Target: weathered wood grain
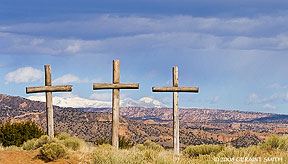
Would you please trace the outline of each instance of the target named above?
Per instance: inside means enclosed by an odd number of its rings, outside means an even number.
[[[137,83],[119,83],[115,84],[111,83],[94,83],[93,86],[93,90],[109,89],[139,89],[139,84]]]
[[[46,110],[47,126],[47,132],[48,136],[53,137],[54,137],[54,126],[53,115],[54,117],[53,112],[53,103],[52,92],[46,92]]]
[[[118,60],[113,60],[113,83],[115,84],[120,83],[120,61]]]
[[[45,86],[51,86],[52,85],[52,81],[51,83],[52,80],[51,75],[51,66],[50,65],[46,65],[44,66],[45,72]]]
[[[152,87],[152,91],[155,92],[199,92],[199,88],[197,87]]]
[[[118,136],[119,134],[119,114],[120,98],[120,90],[118,89],[113,89],[112,106],[112,146],[116,147],[117,149],[119,146]]]
[[[120,91],[119,89],[113,88],[112,107],[112,146],[116,147],[117,149],[119,146],[118,136],[119,122],[119,115],[120,97]],[[113,84],[115,85],[119,85],[120,79],[120,61],[118,60],[113,60]]]
[[[178,155],[180,152],[180,146],[179,129],[179,111],[178,96],[178,92],[173,92],[173,138],[174,154]],[[178,87],[178,67],[176,66],[174,66],[172,71],[173,73],[173,87]]]
[[[178,95],[180,93],[176,92],[173,92],[173,140],[174,154],[178,155],[180,152],[180,146],[179,125],[179,112]]]
[[[44,66],[45,70],[45,86],[33,87],[26,87],[26,92],[27,94],[32,93],[46,92],[46,109],[47,127],[47,132],[48,136],[53,137],[54,137],[54,130],[53,111],[53,107],[52,92],[68,92],[72,91],[72,85],[64,85],[52,86],[51,70],[51,66],[50,65],[46,65]]]
[[[113,60],[113,83],[94,83],[93,86],[93,90],[108,89],[113,89],[112,102],[112,146],[116,148],[117,150],[119,147],[118,135],[119,131],[119,114],[120,94],[120,89],[137,89],[139,88],[139,84],[137,83],[120,83],[120,61],[118,60]]]
[[[173,81],[173,87],[178,87],[178,67],[176,66],[174,66],[172,71]]]
[[[32,93],[47,92],[68,92],[72,91],[72,85],[57,85],[55,86],[47,86],[31,87],[26,87],[26,92],[27,94]]]
[[[53,112],[53,103],[52,92],[50,91],[48,92],[46,92],[46,109],[47,125],[47,132],[48,136],[53,137],[54,137],[54,129]],[[50,65],[46,65],[44,66],[45,70],[45,83],[46,87],[52,88],[51,87],[52,83],[51,76],[51,67]]]
[[[176,66],[174,66],[172,70],[173,80],[173,86],[171,87],[152,87],[152,91],[155,92],[173,92],[173,141],[174,155],[178,156],[180,153],[180,145],[179,126],[179,110],[178,97],[179,92],[199,92],[199,88],[197,87],[179,87],[178,84],[178,67]]]

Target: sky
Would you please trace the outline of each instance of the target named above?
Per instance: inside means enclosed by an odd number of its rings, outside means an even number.
[[[179,66],[179,86],[196,86],[200,88],[199,93],[179,93],[179,108],[202,108],[277,113],[288,114],[288,78],[287,74],[288,62],[288,1],[278,0],[209,0],[128,0],[116,1],[108,0],[104,1],[84,0],[59,0],[42,1],[36,0],[1,0],[0,7],[0,93],[28,98],[43,97],[43,94],[25,94],[25,86],[44,86],[44,64],[51,65],[53,85],[61,85],[68,84],[73,85],[73,91],[69,93],[52,93],[55,98],[66,100],[66,105],[77,98],[83,102],[111,102],[111,90],[92,91],[92,83],[112,83],[112,66],[113,60],[120,60],[120,82],[127,83],[140,83],[140,90],[120,90],[120,97],[122,101],[132,100],[136,102],[147,100],[155,102],[163,106],[172,107],[172,93],[152,93],[152,86],[172,86],[172,66]]]

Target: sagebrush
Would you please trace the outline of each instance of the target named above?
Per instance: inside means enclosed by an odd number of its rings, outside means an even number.
[[[68,156],[68,152],[66,147],[61,143],[48,143],[50,144],[45,144],[44,146],[40,148],[40,158],[41,158],[46,161],[52,161],[56,160],[60,158],[63,158]]]
[[[23,149],[27,150],[39,149],[40,153],[39,156],[46,161],[52,161],[61,158],[73,157],[78,159],[83,163],[108,164],[106,163],[117,164],[193,164],[197,163],[204,164],[225,164],[236,163],[229,161],[220,161],[224,159],[235,159],[256,158],[264,160],[266,158],[272,158],[277,157],[279,161],[265,162],[266,164],[288,163],[288,153],[287,149],[288,141],[288,135],[281,135],[283,136],[276,135],[272,136],[256,146],[250,146],[246,148],[236,148],[230,145],[207,145],[189,146],[184,149],[179,156],[174,156],[172,149],[168,150],[157,144],[151,141],[147,141],[142,144],[139,144],[129,148],[117,150],[109,144],[104,144],[95,146],[91,145],[89,146],[82,140],[76,137],[72,137],[68,134],[62,133],[53,138],[43,135],[38,139],[27,140],[22,147],[10,146],[12,147],[4,147],[0,145],[0,150],[9,150],[18,151]]]

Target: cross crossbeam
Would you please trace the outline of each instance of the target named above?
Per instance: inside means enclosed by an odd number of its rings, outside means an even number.
[[[68,92],[72,91],[72,85],[59,85],[55,86],[46,86],[32,87],[28,87],[26,88],[26,92],[27,94],[32,93],[47,92]]]
[[[152,91],[155,92],[196,92],[196,94],[199,90],[199,88],[197,87],[152,87]]]
[[[179,111],[178,96],[178,92],[193,92],[198,93],[199,89],[198,87],[179,87],[178,84],[178,67],[176,66],[174,66],[172,71],[173,75],[173,86],[171,87],[152,87],[152,91],[155,92],[173,92],[173,141],[174,155],[179,155],[180,151],[179,131]]]
[[[119,121],[119,113],[120,93],[120,89],[139,89],[139,84],[137,83],[120,83],[120,61],[118,60],[113,60],[113,83],[94,83],[93,86],[93,90],[108,89],[113,89],[112,102],[112,146],[118,149],[119,145],[118,137]]]
[[[54,137],[54,130],[53,113],[53,109],[52,92],[68,92],[72,91],[72,85],[62,85],[52,86],[51,77],[51,67],[50,65],[46,65],[44,66],[45,70],[45,86],[35,87],[26,87],[26,92],[27,94],[32,93],[46,92],[46,108],[47,126],[47,130],[48,136],[53,137]]]
[[[115,83],[117,84],[111,83],[94,83],[93,86],[93,90],[108,89],[137,89],[139,88],[139,84],[137,83]]]

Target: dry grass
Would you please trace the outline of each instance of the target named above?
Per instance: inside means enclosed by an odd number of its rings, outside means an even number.
[[[262,143],[257,146],[251,146],[247,148],[235,148],[229,145],[225,146],[213,145],[191,146],[187,147],[178,157],[173,156],[173,150],[164,150],[161,146],[149,141],[145,142],[144,144],[140,144],[128,149],[115,150],[111,145],[105,144],[97,146],[89,145],[79,140],[80,145],[79,149],[76,143],[77,150],[70,147],[69,152],[71,158],[76,159],[82,164],[86,163],[93,164],[107,164],[111,163],[116,164],[153,164],[192,164],[196,163],[207,164],[212,164],[249,163],[268,163],[266,164],[288,163],[288,153],[287,149],[288,141],[288,136],[272,136],[263,143]],[[0,150],[21,150],[22,148],[13,147],[7,148],[0,145]],[[68,138],[65,134],[60,140],[63,144],[65,140],[69,141],[70,135]],[[75,142],[79,141],[73,137],[72,142],[72,146],[75,146]],[[260,162],[254,160],[262,160]],[[193,155],[189,155],[190,152]]]

